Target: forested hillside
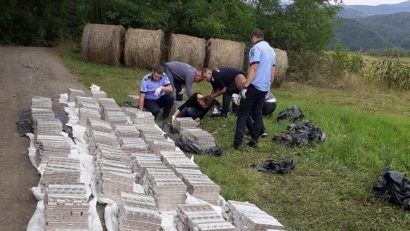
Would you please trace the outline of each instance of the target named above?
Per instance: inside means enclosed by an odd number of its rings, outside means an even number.
[[[352,19],[341,19],[340,23],[334,28],[334,39],[332,43],[333,45],[335,40],[339,40],[345,48],[352,50],[366,50],[373,49],[396,48],[410,50],[410,12],[405,12],[403,13],[399,13],[387,15],[377,15]]]

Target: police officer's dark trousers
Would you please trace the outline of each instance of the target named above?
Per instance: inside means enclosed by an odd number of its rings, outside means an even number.
[[[230,105],[232,98],[232,94],[237,93],[235,94],[239,93],[238,89],[236,87],[235,83],[231,83],[227,88],[225,93],[223,93],[222,112],[221,112],[223,116],[226,116],[228,114]]]
[[[165,94],[156,100],[152,100],[146,99],[144,103],[144,107],[149,111],[155,116],[158,114],[159,114],[161,108],[164,108],[162,115],[162,120],[164,120],[168,118],[169,116],[174,103],[174,97],[170,94]]]
[[[254,121],[251,131],[251,139],[256,143],[261,133],[262,128],[263,124],[262,110],[265,99],[266,92],[257,90],[253,85],[250,85],[246,93],[246,99],[241,99],[240,105],[238,109],[237,116],[236,130],[234,138],[234,146],[240,147],[245,133],[246,123],[250,115]]]

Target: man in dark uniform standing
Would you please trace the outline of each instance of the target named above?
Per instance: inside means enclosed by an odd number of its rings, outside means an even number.
[[[246,81],[240,93],[242,97],[240,105],[237,114],[236,130],[234,137],[233,148],[238,150],[242,142],[245,132],[246,123],[250,116],[251,116],[254,121],[251,131],[251,139],[248,144],[250,146],[257,149],[257,143],[263,127],[263,121],[262,110],[266,95],[270,89],[270,85],[274,78],[276,59],[276,55],[272,47],[264,40],[264,36],[262,30],[256,29],[251,34],[251,41],[253,45],[249,52],[249,63]]]
[[[235,84],[236,77],[241,76],[245,77],[241,70],[234,68],[224,68],[212,70],[209,68],[204,68],[202,72],[202,77],[207,81],[211,83],[213,89],[210,95],[214,98],[219,97],[217,96],[223,95],[222,111],[221,114],[223,117],[228,115],[230,103],[232,98],[232,94],[239,93],[239,91]]]

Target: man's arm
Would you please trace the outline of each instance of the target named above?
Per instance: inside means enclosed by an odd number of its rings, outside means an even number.
[[[271,76],[270,85],[272,85],[274,81],[275,77],[275,70],[276,70],[275,66],[273,66],[271,72]]]
[[[168,86],[164,86],[160,89],[163,89],[161,90],[167,93],[169,93],[173,92],[173,87],[170,85],[166,85]]]
[[[142,112],[144,109],[144,105],[145,93],[140,92],[139,101],[139,108]]]
[[[215,98],[225,93],[227,89],[227,87],[224,87],[224,88],[216,90],[212,90],[211,97]]]
[[[251,66],[250,66],[247,74],[247,78],[245,79],[247,79],[244,86],[247,87],[251,84],[255,77],[259,64],[260,63],[253,63],[255,64],[251,64]]]

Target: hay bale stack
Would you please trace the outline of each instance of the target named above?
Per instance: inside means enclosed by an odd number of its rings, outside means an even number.
[[[85,60],[98,63],[107,64],[117,66],[121,64],[125,33],[125,29],[121,26],[110,25],[94,24],[87,24],[84,28],[82,40],[82,55]]]
[[[209,39],[207,43],[207,54],[206,52],[207,67],[214,69],[215,68],[227,67],[231,67],[241,69],[243,68],[244,61],[245,45],[243,42],[238,42],[229,40],[215,39]]]
[[[164,32],[161,30],[155,30],[133,29],[128,29],[125,37],[124,58],[125,64],[129,67],[133,67],[146,68],[151,69],[153,66],[161,64],[162,60],[162,54],[164,39]]]
[[[187,63],[199,69],[203,68],[205,59],[206,51],[206,40],[201,38],[178,34],[171,34],[169,42],[168,53],[168,61],[179,61]]]
[[[275,79],[272,85],[274,87],[279,88],[284,80],[286,75],[286,72],[288,68],[288,59],[287,52],[283,50],[276,48],[274,48],[276,55],[276,64]]]

